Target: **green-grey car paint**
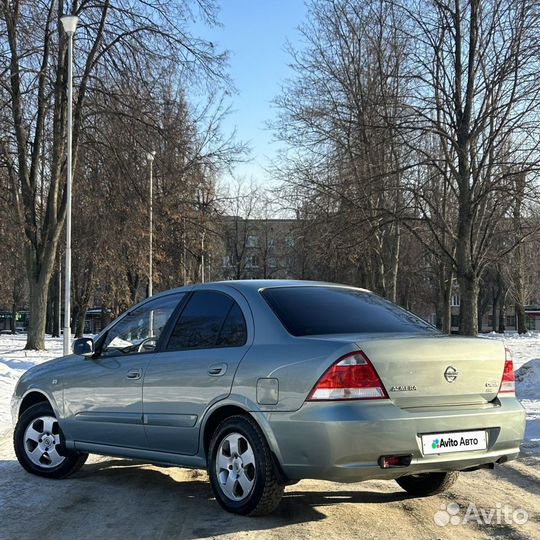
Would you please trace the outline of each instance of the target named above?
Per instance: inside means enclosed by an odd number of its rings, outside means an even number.
[[[288,333],[260,294],[266,287],[335,286],[323,283],[269,280],[213,283],[179,288],[153,297],[203,290],[217,291],[231,296],[241,307],[247,326],[247,342],[241,347],[202,349],[192,351],[154,352],[94,359],[72,355],[47,362],[28,370],[18,382],[12,401],[12,416],[16,422],[23,399],[31,393],[41,393],[50,403],[64,432],[67,447],[87,452],[134,458],[158,464],[206,468],[205,427],[212,415],[231,406],[252,416],[261,428],[286,479],[316,478],[347,482],[378,478],[389,479],[420,472],[463,470],[516,458],[524,434],[525,413],[513,394],[497,394],[505,359],[504,344],[496,340],[431,335],[371,334],[294,337]],[[372,362],[388,392],[389,399],[311,402],[305,399],[324,372],[344,354],[362,350]],[[488,449],[423,456],[421,434],[487,430]],[[377,463],[381,455],[413,455],[409,467],[384,469]],[[459,377],[450,383],[443,375],[448,366],[457,369]],[[217,378],[209,373],[209,366],[226,365],[225,373]],[[140,379],[125,378],[130,370],[141,370]],[[115,320],[96,338],[96,342],[119,320]]]

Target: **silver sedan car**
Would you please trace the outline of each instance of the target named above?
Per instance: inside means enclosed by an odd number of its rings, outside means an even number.
[[[369,479],[392,479],[413,496],[427,496],[449,488],[460,472],[492,467],[517,457],[524,432],[525,414],[515,396],[512,362],[500,341],[447,336],[407,311],[366,290],[328,283],[253,280],[195,285],[164,292],[138,304],[105,328],[94,340],[85,338],[74,341],[74,354],[36,366],[21,376],[12,401],[15,452],[21,465],[31,473],[52,478],[65,477],[81,468],[89,453],[140,459],[150,463],[207,469],[215,497],[224,509],[249,516],[270,513],[279,503],[285,486],[306,478],[353,482]]]

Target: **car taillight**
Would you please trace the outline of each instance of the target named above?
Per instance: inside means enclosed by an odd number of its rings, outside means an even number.
[[[515,393],[515,378],[514,374],[513,363],[510,353],[509,349],[505,349],[506,355],[504,369],[500,387],[499,389],[499,393]]]
[[[329,368],[319,380],[307,398],[308,401],[327,400],[388,399],[386,391],[377,373],[366,355],[361,352],[354,352],[344,356]]]

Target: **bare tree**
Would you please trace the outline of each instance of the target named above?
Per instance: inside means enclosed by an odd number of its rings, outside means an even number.
[[[538,31],[538,12],[534,2],[519,0],[460,1],[439,0],[431,2],[402,2],[400,8],[406,16],[402,32],[416,44],[408,58],[407,77],[414,82],[410,105],[409,130],[404,138],[419,157],[419,162],[439,171],[447,186],[448,196],[455,201],[458,216],[455,224],[445,220],[432,220],[429,211],[422,215],[433,233],[436,244],[444,246],[443,232],[455,236],[455,253],[444,249],[456,272],[461,292],[460,332],[471,335],[478,332],[478,300],[480,281],[488,265],[511,251],[522,240],[515,238],[508,246],[501,242],[501,237],[508,236],[511,229],[508,225],[515,188],[514,176],[521,175],[528,179],[528,197],[533,176],[538,171],[538,126],[532,111],[538,110],[540,93],[537,64],[539,50]]]
[[[391,299],[396,300],[401,238],[399,211],[402,205],[401,177],[405,164],[404,147],[395,126],[403,113],[405,90],[401,69],[405,52],[395,29],[400,24],[391,5],[375,1],[360,4],[351,0],[317,0],[310,3],[309,21],[300,30],[306,46],[300,50],[290,49],[295,76],[276,100],[281,112],[275,127],[278,138],[288,143],[291,149],[276,172],[292,190],[303,192],[311,207],[321,206],[316,223],[325,215],[325,235],[331,236],[332,250],[338,257],[333,263],[335,277],[343,281],[357,281]],[[356,267],[351,271],[345,269],[350,265]]]
[[[27,349],[44,349],[45,317],[49,282],[53,271],[57,246],[65,219],[66,205],[64,173],[66,98],[64,89],[66,80],[66,40],[60,29],[60,17],[66,12],[78,15],[81,21],[77,42],[77,69],[73,141],[76,158],[81,134],[86,122],[86,102],[89,94],[96,93],[109,96],[111,100],[119,98],[109,84],[121,77],[129,77],[133,85],[149,86],[168,64],[182,66],[186,79],[209,81],[222,77],[223,55],[215,52],[213,44],[190,35],[185,22],[193,14],[187,2],[166,0],[154,3],[124,0],[98,0],[93,2],[49,0],[37,3],[20,0],[1,0],[0,33],[7,53],[0,56],[0,70],[3,74],[0,95],[5,104],[1,110],[10,112],[9,128],[0,143],[5,167],[9,175],[19,224],[25,235],[25,255],[30,294],[30,320]],[[198,0],[198,11],[207,22],[215,24],[215,11],[210,0]]]

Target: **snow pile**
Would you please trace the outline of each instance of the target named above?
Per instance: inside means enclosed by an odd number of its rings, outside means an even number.
[[[516,383],[516,394],[527,413],[527,419],[525,439],[523,447],[528,448],[534,448],[540,444],[540,398],[539,394],[540,376],[540,358],[535,358],[523,364],[515,371]]]
[[[26,335],[0,335],[0,433],[11,427],[11,413],[10,406],[11,398],[16,384],[20,376],[27,370],[36,365],[57,357],[62,355],[62,338],[46,338],[47,351],[27,351],[23,349],[26,343]]]
[[[510,351],[514,365],[516,381],[516,395],[527,413],[525,440],[522,447],[525,451],[536,449],[540,444],[540,332],[530,332],[520,335],[515,332],[508,332],[503,335],[492,332],[492,333],[479,336],[484,338],[501,340]]]

